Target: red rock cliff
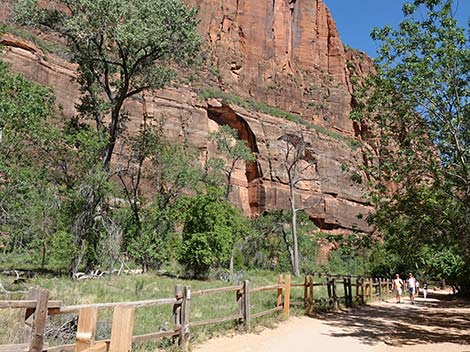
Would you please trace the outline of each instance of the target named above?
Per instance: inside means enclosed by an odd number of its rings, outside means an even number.
[[[367,74],[372,68],[370,60],[360,53],[344,49],[329,11],[321,0],[187,0],[187,4],[199,7],[201,19],[200,32],[206,38],[209,54],[208,74],[212,74],[213,81],[207,85],[300,114],[304,119],[338,132],[348,138],[360,138],[361,127],[353,124],[349,117],[352,101],[351,68],[359,75]],[[249,111],[237,106],[228,106],[216,101],[206,102],[200,100],[192,86],[187,86],[154,93],[147,103],[150,115],[164,115],[168,134],[176,138],[184,135],[205,154],[214,153],[214,147],[207,139],[208,133],[222,124],[228,124],[238,130],[241,138],[245,139],[256,156],[255,163],[240,164],[234,175],[234,190],[231,195],[232,201],[240,206],[247,214],[252,215],[275,209],[289,208],[289,195],[286,176],[281,165],[285,146],[278,138],[284,134],[295,133],[299,126],[284,119]],[[310,156],[316,160],[316,166],[308,170],[308,181],[299,185],[298,196],[299,207],[305,207],[312,220],[323,230],[344,231],[357,230],[367,232],[372,231],[364,219],[372,209],[364,198],[364,183],[353,182],[352,177],[365,179],[359,171],[363,156],[360,148],[352,148],[344,139],[331,137],[314,129],[303,128]],[[64,114],[69,116],[75,113],[74,105],[78,97],[78,87],[71,80],[75,74],[74,66],[52,55],[46,55],[36,46],[9,34],[2,40],[6,47],[3,59],[15,70],[38,82],[52,87]],[[141,99],[133,99],[126,107],[130,113],[130,130],[137,130],[142,114]],[[11,1],[0,3],[0,19],[8,17]]]
[[[353,59],[345,51],[329,11],[322,0],[186,0],[190,5],[198,7],[201,19],[200,32],[206,37],[214,70],[218,73],[218,83],[222,89],[232,91],[241,96],[253,98],[284,109],[302,114],[305,118],[347,134],[353,134],[352,124],[349,119],[351,86],[347,61]]]

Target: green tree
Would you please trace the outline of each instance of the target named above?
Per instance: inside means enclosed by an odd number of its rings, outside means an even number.
[[[196,31],[197,23],[196,10],[187,8],[180,0],[58,0],[54,9],[38,7],[37,0],[19,0],[16,7],[16,20],[20,23],[50,29],[57,32],[66,40],[70,53],[71,61],[78,64],[78,82],[81,87],[82,97],[78,109],[82,115],[95,121],[96,128],[106,142],[102,155],[103,169],[108,170],[119,135],[125,128],[127,114],[123,106],[126,100],[147,90],[159,89],[169,84],[175,77],[174,64],[183,65],[191,62],[197,54],[200,43],[200,38]]]
[[[225,190],[224,195],[225,199],[229,199],[229,196],[232,189],[232,178],[234,170],[238,163],[243,161],[247,162],[251,162],[255,161],[255,156],[245,141],[241,139],[237,130],[227,125],[222,125],[218,130],[209,134],[209,140],[215,142],[218,154],[222,157],[216,157],[209,159],[205,168],[211,168],[215,173],[215,180],[217,180],[217,173],[220,171],[225,175]],[[230,259],[229,267],[231,281],[234,275],[234,259],[235,251],[240,248],[234,247]],[[206,182],[207,179],[209,175],[206,175]]]
[[[187,272],[191,275],[197,277],[206,277],[210,269],[226,265],[232,256],[234,244],[247,232],[247,224],[243,216],[232,206],[226,201],[219,190],[210,187],[208,191],[209,192],[192,197],[188,197],[186,203],[181,205],[184,209],[182,241],[182,247],[179,260],[186,268]]]
[[[59,193],[57,187],[53,185],[50,169],[50,150],[51,142],[55,134],[53,125],[54,109],[54,99],[50,90],[29,81],[20,75],[11,74],[5,64],[0,61],[0,231],[7,240],[7,247],[12,251],[33,250],[36,257],[40,257],[41,267],[45,265],[47,241],[49,236],[56,230],[56,219],[58,215]]]
[[[83,264],[86,272],[90,272],[99,263],[103,253],[100,252],[100,245],[111,237],[107,230],[107,226],[112,216],[111,211],[108,206],[107,198],[112,192],[112,185],[109,178],[109,174],[100,168],[94,168],[80,178],[80,179],[69,192],[63,206],[67,226],[72,235],[74,247],[74,255],[72,256],[68,272],[70,276],[74,276]]]
[[[249,238],[243,243],[242,252],[247,266],[251,268],[257,268],[270,270],[287,271],[291,269],[291,261],[290,254],[287,249],[283,235],[285,233],[282,229],[290,220],[290,216],[282,211],[275,211],[266,214],[262,214],[252,220],[252,225],[254,230]]]
[[[196,10],[187,8],[180,0],[139,0],[135,1],[115,0],[57,0],[52,7],[40,7],[37,0],[19,0],[16,4],[15,19],[19,23],[34,26],[44,31],[51,30],[65,38],[71,61],[77,64],[78,75],[77,80],[81,88],[81,100],[77,106],[79,114],[66,124],[63,138],[64,151],[57,150],[57,176],[68,192],[64,205],[64,222],[72,236],[75,250],[69,272],[73,275],[82,263],[90,271],[102,259],[101,243],[111,243],[112,231],[119,238],[109,201],[113,192],[111,179],[116,173],[109,169],[116,145],[126,128],[128,114],[124,107],[126,100],[144,94],[146,90],[160,89],[170,84],[176,76],[175,67],[193,63],[200,45],[200,38],[196,31],[197,23]]]
[[[89,187],[94,175],[100,171],[96,167],[100,160],[98,151],[103,149],[102,141],[88,125],[79,123],[77,119],[73,119],[63,124],[58,124],[54,109],[54,98],[50,90],[33,83],[18,75],[11,75],[4,64],[0,62],[0,124],[1,128],[0,155],[0,230],[8,236],[10,250],[15,251],[25,250],[34,254],[30,258],[40,258],[40,266],[45,267],[49,247],[54,248],[54,237],[58,232],[70,234],[73,238],[73,255],[69,256],[71,272],[75,272],[83,258],[88,267],[93,266],[99,256],[96,252],[101,238],[95,230],[96,226],[81,228],[77,225],[84,223],[84,215],[88,213],[87,225],[104,219],[103,203],[90,196]],[[90,202],[97,204],[85,211],[82,206]],[[106,175],[105,181],[106,185],[110,176]]]
[[[250,232],[248,237],[243,241],[242,252],[246,265],[251,268],[260,268],[270,270],[283,271],[287,271],[292,269],[292,231],[291,226],[292,216],[289,211],[277,211],[261,215],[252,221],[253,231]],[[306,272],[316,269],[316,263],[318,248],[317,240],[314,235],[316,228],[314,224],[304,212],[298,212],[297,217],[297,233],[299,256],[299,271]]]
[[[377,61],[377,74],[370,78],[365,90],[356,93],[361,109],[354,117],[369,119],[378,142],[370,139],[374,152],[370,159],[369,173],[376,182],[373,198],[378,207],[377,214],[372,218],[380,229],[393,241],[400,235],[403,246],[400,250],[412,254],[415,247],[425,244],[436,246],[440,244],[457,250],[466,263],[470,263],[470,222],[468,215],[470,208],[470,131],[470,49],[467,31],[456,24],[452,0],[415,0],[403,5],[404,19],[397,29],[387,27],[373,30],[372,38],[382,42]],[[398,186],[394,192],[390,192],[390,184]]]
[[[144,123],[142,129],[137,135],[130,137],[128,143],[130,154],[125,167],[118,174],[127,200],[129,204],[131,217],[126,220],[127,233],[126,238],[126,247],[131,255],[142,267],[145,272],[150,265],[157,267],[169,259],[173,250],[172,245],[178,219],[178,202],[185,193],[193,192],[199,188],[203,174],[199,161],[199,152],[183,143],[178,144],[165,137],[162,128],[149,127]],[[149,197],[144,195],[149,187],[156,191]]]

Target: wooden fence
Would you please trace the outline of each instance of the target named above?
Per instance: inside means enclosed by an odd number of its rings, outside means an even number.
[[[315,303],[326,303],[329,308],[336,310],[342,301],[346,307],[352,307],[354,302],[364,303],[377,297],[381,299],[391,291],[390,280],[313,273],[304,278],[304,282],[292,283],[290,275],[279,275],[276,284],[259,287],[251,287],[249,280],[238,285],[194,291],[189,286],[175,285],[174,297],[142,301],[88,304],[66,306],[60,301],[49,300],[49,291],[41,288],[30,288],[27,300],[8,300],[0,301],[0,309],[24,309],[24,344],[8,345],[0,345],[0,352],[40,352],[44,351],[55,352],[97,352],[101,351],[122,352],[132,351],[132,343],[137,343],[156,340],[166,337],[173,337],[178,345],[185,351],[189,349],[190,332],[191,328],[230,321],[235,321],[249,329],[252,319],[282,311],[285,318],[289,318],[291,305],[302,304],[309,315],[315,312]],[[235,315],[206,320],[190,321],[189,316],[192,297],[215,294],[224,292],[235,292],[237,311]],[[134,336],[133,332],[135,308],[172,305],[173,328],[167,331],[160,331],[143,335]],[[78,322],[75,344],[48,347],[44,340],[45,330],[48,316],[62,315],[65,314],[78,314]],[[109,340],[95,341],[99,310],[113,310],[111,336]],[[250,299],[254,294],[265,291],[274,291],[272,308],[261,312],[253,313]],[[315,299],[313,288],[317,286],[326,286],[328,298]],[[291,290],[300,288],[304,290],[303,301],[291,301]],[[340,297],[337,294],[339,285],[343,286],[344,295]],[[314,283],[314,276],[318,276],[318,280]]]

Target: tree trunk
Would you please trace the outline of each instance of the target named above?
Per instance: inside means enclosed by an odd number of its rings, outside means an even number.
[[[235,164],[236,163],[232,163],[231,167],[227,174],[227,183],[224,195],[224,197],[227,201],[229,198],[229,196],[232,189],[231,180],[233,171]]]
[[[109,171],[110,167],[110,164],[112,156],[115,146],[115,139],[114,141],[110,141],[106,150],[104,159],[103,164],[103,166],[104,170]]]
[[[293,252],[293,273],[296,277],[300,276],[299,263],[298,242],[297,233],[297,219],[296,215],[295,196],[295,192],[294,185],[290,184],[290,196],[291,200],[290,201],[291,205],[292,217],[292,230]]]
[[[143,273],[147,273],[148,271],[148,260],[146,254],[143,259],[142,265],[142,269]]]
[[[298,242],[297,235],[296,213],[294,210],[294,213],[292,217],[292,229],[293,249],[293,260],[294,264],[293,269],[293,274],[298,277],[299,275],[300,277],[299,260]]]
[[[124,97],[120,97],[117,101],[116,104],[111,112],[111,121],[109,127],[109,141],[105,153],[103,162],[103,166],[104,170],[109,171],[112,157],[118,136],[119,130],[120,111],[124,101]]]
[[[285,228],[285,224],[284,223],[281,227],[281,229],[284,241],[286,245],[286,248],[288,252],[289,256],[289,258],[292,268],[294,268],[294,254],[293,249],[289,241],[289,239]]]
[[[44,269],[45,265],[46,257],[46,243],[44,239],[43,241],[41,253],[41,269]]]
[[[68,276],[71,278],[73,278],[78,271],[78,267],[80,262],[80,254],[78,253],[74,253],[71,262],[69,266],[68,272]]]
[[[229,267],[229,281],[232,282],[234,281],[234,254],[232,249],[232,253],[230,258]]]

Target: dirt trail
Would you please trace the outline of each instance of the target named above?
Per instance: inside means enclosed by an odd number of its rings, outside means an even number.
[[[265,330],[258,334],[246,334],[213,339],[193,350],[197,352],[308,352],[313,351],[384,352],[405,351],[416,352],[421,351],[434,352],[470,352],[470,303],[451,301],[446,301],[444,297],[438,295],[426,300],[418,299],[415,306],[405,299],[402,304],[396,304],[393,299],[383,303],[378,303],[351,310],[347,312],[322,314],[317,318],[294,318],[282,323],[275,329]]]

